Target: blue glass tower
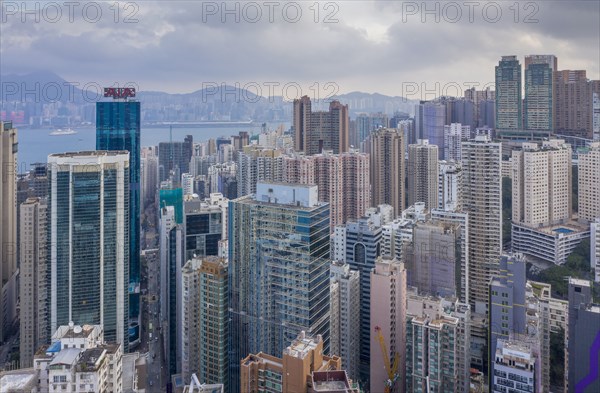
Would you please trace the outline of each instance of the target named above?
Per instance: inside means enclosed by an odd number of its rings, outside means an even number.
[[[129,274],[129,284],[130,306],[129,313],[130,319],[134,320],[138,318],[140,310],[139,293],[140,271],[140,158],[141,154],[140,139],[140,102],[134,101],[115,101],[111,102],[96,102],[96,150],[121,151],[125,150],[130,152],[129,182],[130,186],[130,203]],[[135,323],[130,328],[130,341],[135,342],[138,338],[135,332],[139,332]]]

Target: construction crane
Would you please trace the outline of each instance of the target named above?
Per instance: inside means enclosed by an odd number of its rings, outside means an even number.
[[[396,352],[394,355],[393,363],[390,363],[390,360],[383,335],[380,326],[375,326],[374,331],[377,336],[379,343],[383,356],[385,368],[388,375],[388,378],[385,383],[385,393],[391,393],[396,382],[399,377],[398,371],[399,365],[399,354]]]

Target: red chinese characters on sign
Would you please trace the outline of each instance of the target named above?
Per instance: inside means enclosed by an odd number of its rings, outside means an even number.
[[[104,97],[111,97],[115,99],[122,99],[124,98],[135,97],[136,93],[135,88],[104,88]]]

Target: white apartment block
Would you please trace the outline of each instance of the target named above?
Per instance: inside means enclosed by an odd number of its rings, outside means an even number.
[[[77,393],[82,392],[92,392],[97,393],[108,392],[119,393],[123,392],[122,383],[122,346],[115,343],[104,343],[103,332],[101,325],[88,325],[80,326],[72,324],[68,326],[60,326],[54,334],[51,345],[40,348],[34,357],[34,369],[38,377],[38,391],[43,392]]]
[[[188,173],[183,173],[181,176],[181,183],[183,191],[183,195],[186,196],[190,196],[194,194],[194,176]]]
[[[439,161],[439,168],[438,193],[438,208],[445,211],[460,211],[462,205],[461,201],[462,171],[460,162],[454,161]]]
[[[512,392],[517,393],[542,392],[540,381],[536,380],[536,371],[540,366],[539,362],[528,345],[517,341],[507,341],[500,339],[498,342],[493,364],[494,373],[492,377],[492,385],[490,388],[492,393],[501,393]]]
[[[583,148],[578,151],[578,208],[579,218],[591,222],[600,217],[600,142],[593,142],[589,148]]]
[[[521,151],[513,151],[512,159],[513,173],[512,179],[513,183],[513,195],[513,222],[520,223],[532,227],[538,227],[563,223],[571,218],[572,202],[572,180],[571,161],[572,151],[570,145],[565,143],[564,140],[553,139],[548,141],[543,141],[541,147],[534,143],[523,143]]]
[[[444,160],[449,160],[460,161],[462,157],[461,146],[462,141],[470,140],[471,130],[470,126],[464,125],[460,123],[452,123],[452,124],[444,126]]]
[[[502,163],[502,175],[503,179],[505,177],[512,178],[513,169],[512,168],[512,157],[509,157],[508,160],[503,160]]]

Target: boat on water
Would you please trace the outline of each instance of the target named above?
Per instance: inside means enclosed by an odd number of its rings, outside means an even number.
[[[62,129],[57,129],[51,132],[50,133],[49,135],[53,136],[70,135],[77,134],[78,132],[70,128],[64,130]]]

